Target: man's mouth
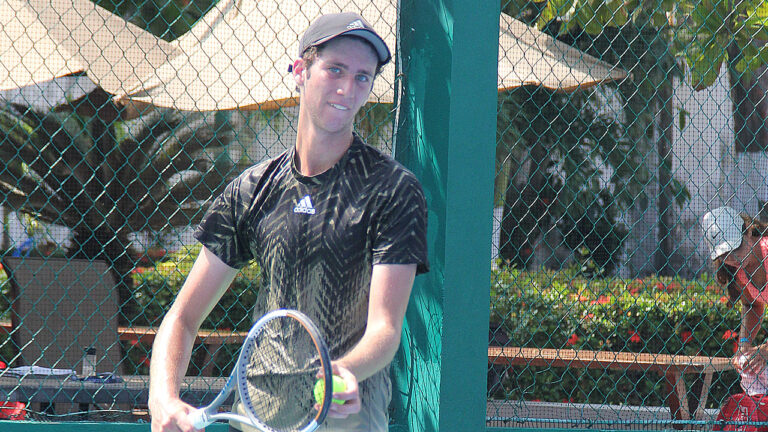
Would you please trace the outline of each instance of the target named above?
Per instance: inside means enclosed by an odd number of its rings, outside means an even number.
[[[331,106],[336,109],[344,111],[349,110],[349,108],[343,105],[338,104],[334,103],[330,103]]]

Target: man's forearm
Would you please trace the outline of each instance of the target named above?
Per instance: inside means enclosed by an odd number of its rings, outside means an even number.
[[[196,330],[185,327],[180,319],[169,314],[163,321],[159,329],[152,347],[152,356],[150,366],[150,399],[157,398],[177,397],[180,390],[180,384],[184,376],[191,357],[191,352],[195,336]]]
[[[395,329],[391,325],[385,324],[372,325],[374,326],[369,325],[364,335],[356,346],[345,355],[337,360],[344,366],[350,370],[356,377],[360,381],[368,378],[388,365],[392,360],[399,346],[401,331],[399,328]]]

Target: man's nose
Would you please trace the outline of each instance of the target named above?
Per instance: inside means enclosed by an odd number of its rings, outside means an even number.
[[[349,95],[354,87],[354,77],[350,77],[339,80],[337,91],[337,94],[342,95]]]

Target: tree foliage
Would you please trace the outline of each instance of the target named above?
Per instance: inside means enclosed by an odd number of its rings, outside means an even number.
[[[537,21],[540,28],[554,21],[562,22],[561,34],[580,29],[592,35],[599,34],[609,27],[619,28],[631,23],[642,28],[648,27],[668,33],[672,39],[672,53],[675,57],[684,58],[691,71],[691,86],[698,90],[706,88],[714,83],[724,62],[733,63],[739,73],[749,76],[759,67],[768,63],[768,48],[755,41],[768,41],[768,5],[762,0],[685,0],[681,1],[665,0],[551,0],[545,2]],[[724,49],[732,46],[738,48],[730,52]]]

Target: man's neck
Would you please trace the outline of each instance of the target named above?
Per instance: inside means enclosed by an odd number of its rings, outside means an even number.
[[[343,156],[352,144],[353,136],[351,131],[341,134],[322,134],[313,129],[304,130],[300,126],[295,147],[296,158],[295,162],[298,170],[303,176],[315,176],[321,174],[334,166]]]

